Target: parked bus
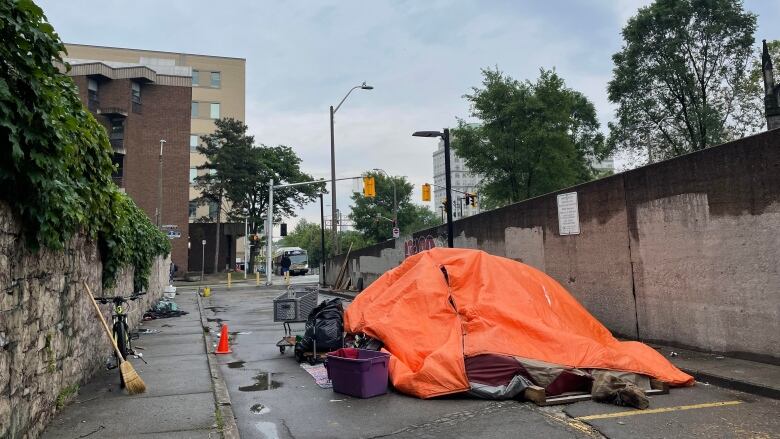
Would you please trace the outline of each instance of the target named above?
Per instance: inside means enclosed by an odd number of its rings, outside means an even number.
[[[303,275],[307,274],[309,270],[308,261],[308,256],[307,251],[299,247],[281,247],[274,251],[272,262],[273,266],[273,271],[275,274],[282,275],[281,268],[281,258],[285,255],[291,260],[290,275],[302,274]]]

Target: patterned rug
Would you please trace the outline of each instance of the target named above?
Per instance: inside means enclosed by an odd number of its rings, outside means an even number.
[[[300,366],[314,378],[316,384],[320,387],[325,389],[332,388],[332,384],[328,377],[327,371],[324,365],[320,363],[315,365],[311,365],[307,363],[301,363]]]

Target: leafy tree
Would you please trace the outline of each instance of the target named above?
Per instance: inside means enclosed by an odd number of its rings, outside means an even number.
[[[760,46],[752,58],[746,94],[755,100],[755,105],[757,112],[756,118],[760,120],[762,124],[761,128],[766,129],[766,122],[764,108],[764,100],[765,92],[761,60],[762,46]],[[776,71],[780,63],[780,40],[775,40],[771,41],[767,41],[768,50]],[[780,75],[776,75],[776,83]]]
[[[741,0],[656,0],[649,6],[642,8],[628,22],[622,32],[625,47],[613,56],[614,73],[608,87],[609,100],[618,105],[615,123],[610,124],[609,146],[617,149],[647,151],[651,160],[667,158],[712,146],[756,130],[761,125],[760,108],[751,90],[748,69],[753,50],[756,16],[744,10]]]
[[[310,267],[318,267],[323,258],[321,248],[321,229],[319,224],[302,220],[296,226],[296,228],[280,241],[279,246],[286,246],[299,247],[307,250]],[[358,231],[340,231],[339,238],[345,251],[351,244],[353,251],[367,246],[374,243],[368,240]],[[332,239],[327,229],[325,232],[325,247],[326,255],[330,255],[332,248]]]
[[[464,96],[471,103],[471,115],[480,120],[479,124],[468,124],[462,119],[453,134],[452,147],[473,172],[485,175],[481,186],[483,206],[493,207],[515,202],[589,180],[593,176],[589,160],[604,157],[604,139],[598,130],[599,126],[593,104],[582,94],[565,86],[564,80],[553,71],[542,69],[536,82],[517,81],[497,70],[485,69],[483,73],[483,88],[473,88],[472,93]]]
[[[388,177],[383,173],[371,171],[367,174],[375,178],[376,197],[372,198],[365,197],[361,194],[353,194],[352,198],[354,203],[350,216],[354,224],[355,229],[363,234],[370,244],[392,238],[392,233],[394,212],[393,183],[395,184],[396,195],[398,203],[398,226],[403,234],[409,234],[415,231],[436,225],[440,222],[435,213],[424,207],[411,203],[413,185],[407,181],[405,177],[398,176]],[[346,248],[343,243],[341,248]]]
[[[40,8],[30,0],[0,1],[0,133],[3,143],[0,153],[0,198],[19,217],[26,244],[32,251],[44,247],[61,251],[75,234],[82,233],[98,245],[102,262],[102,283],[104,288],[114,287],[117,273],[124,267],[134,266],[134,285],[137,290],[147,286],[153,258],[170,252],[170,242],[126,194],[120,192],[111,179],[114,168],[111,158],[113,152],[106,131],[81,103],[75,84],[63,71],[69,68],[62,59],[65,47]]]
[[[216,129],[214,133],[202,137],[203,144],[197,148],[207,159],[206,163],[198,168],[209,171],[195,178],[195,187],[202,191],[198,200],[199,204],[216,203],[226,212],[227,221],[243,222],[247,217],[250,234],[260,233],[266,216],[270,181],[273,179],[274,185],[310,181],[314,178],[300,170],[301,160],[291,148],[281,145],[273,147],[264,145],[255,145],[253,136],[247,134],[248,127],[243,122],[230,118],[215,120]],[[293,187],[274,190],[274,222],[284,217],[295,216],[295,210],[315,198],[319,191],[323,190],[323,184]],[[252,257],[257,250],[257,246],[252,246]]]

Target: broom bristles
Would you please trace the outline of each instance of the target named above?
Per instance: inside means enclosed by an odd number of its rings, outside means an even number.
[[[138,394],[146,391],[146,385],[130,363],[127,361],[123,361],[120,366],[120,371],[128,393],[133,394]]]

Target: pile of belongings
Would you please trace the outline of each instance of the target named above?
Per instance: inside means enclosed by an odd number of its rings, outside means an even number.
[[[150,310],[145,313],[143,317],[144,320],[151,320],[164,318],[177,317],[188,314],[186,311],[180,310],[177,304],[169,299],[163,298],[150,308]]]
[[[325,300],[311,311],[307,318],[303,337],[297,342],[294,349],[297,357],[301,357],[304,352],[311,352],[316,348],[316,352],[325,352],[342,348],[344,344],[343,333],[344,329],[343,318],[344,311],[343,307],[342,300],[338,298]]]
[[[386,273],[361,293],[345,311],[345,332],[379,340],[391,355],[389,366],[390,379],[396,390],[422,398],[466,392],[479,397],[494,399],[520,399],[528,386],[542,387],[548,397],[569,392],[592,392],[594,399],[643,408],[648,405],[643,390],[650,389],[650,377],[674,386],[693,386],[693,378],[679,370],[658,352],[640,342],[620,342],[568,292],[547,274],[525,264],[476,250],[436,248],[409,257],[398,267]]]

